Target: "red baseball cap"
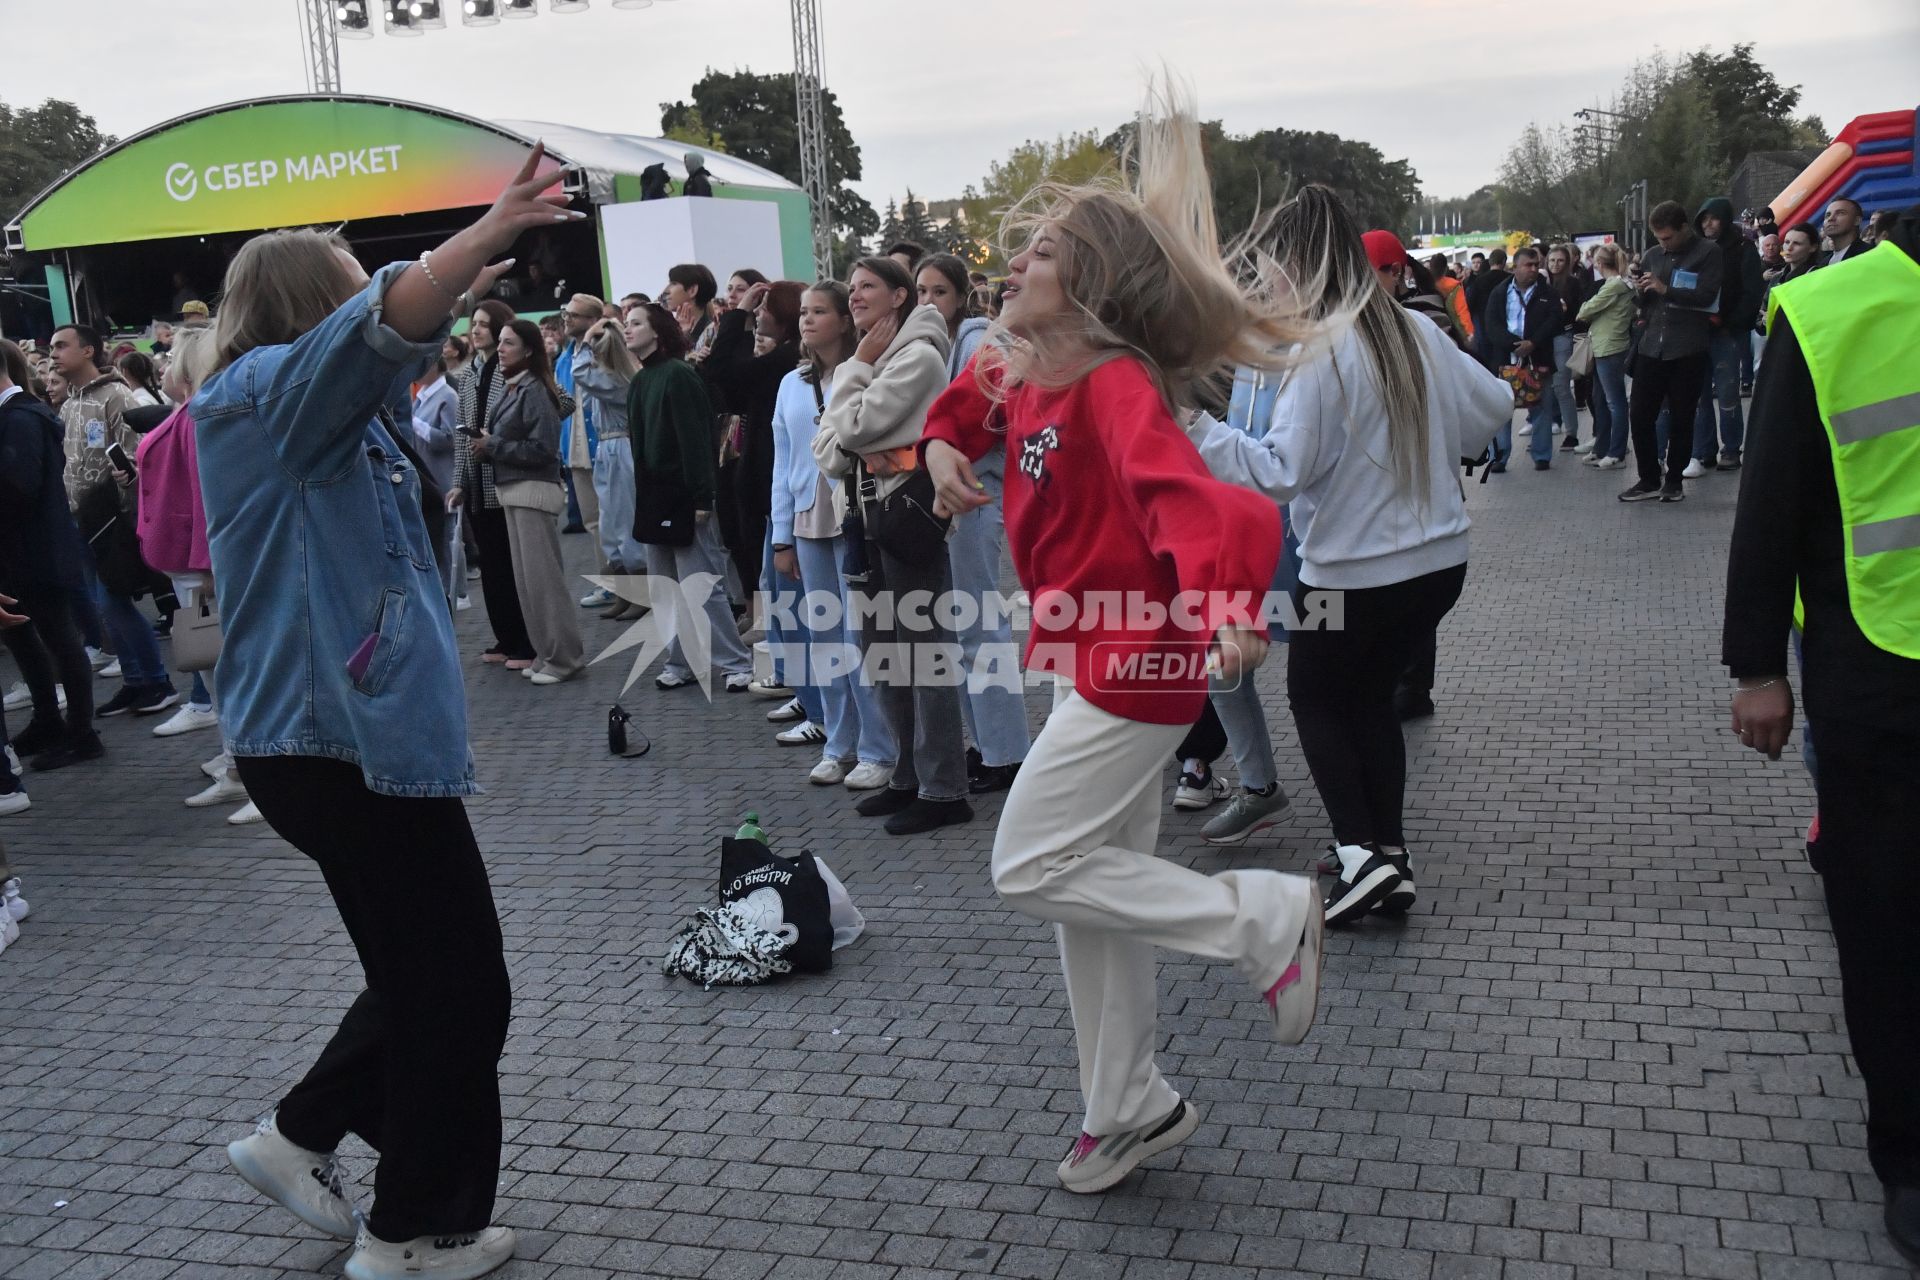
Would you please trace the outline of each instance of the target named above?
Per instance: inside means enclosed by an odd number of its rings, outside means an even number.
[[[1374,269],[1403,265],[1409,260],[1404,245],[1394,233],[1384,230],[1369,230],[1362,237],[1366,254]]]

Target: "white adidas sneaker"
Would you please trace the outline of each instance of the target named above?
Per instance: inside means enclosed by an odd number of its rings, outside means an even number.
[[[356,1238],[355,1248],[343,1271],[349,1280],[406,1280],[410,1277],[429,1277],[435,1280],[476,1280],[506,1264],[514,1255],[517,1240],[511,1228],[494,1226],[477,1233],[421,1238],[395,1244],[376,1238],[362,1226]]]
[[[341,1168],[333,1153],[312,1152],[296,1145],[279,1133],[274,1113],[260,1119],[255,1134],[227,1145],[227,1154],[234,1171],[247,1183],[315,1229],[340,1239],[355,1239],[359,1229],[353,1206],[344,1193]]]

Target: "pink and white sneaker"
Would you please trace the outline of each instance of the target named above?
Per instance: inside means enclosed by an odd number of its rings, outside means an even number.
[[[1307,920],[1294,961],[1263,997],[1269,1009],[1275,1038],[1280,1044],[1293,1045],[1301,1043],[1309,1032],[1316,1015],[1324,949],[1325,909],[1317,894],[1310,893]]]
[[[1168,1115],[1141,1128],[1099,1137],[1083,1132],[1057,1170],[1062,1184],[1069,1191],[1085,1194],[1101,1192],[1119,1183],[1150,1156],[1179,1144],[1193,1134],[1199,1122],[1197,1112],[1183,1099]]]

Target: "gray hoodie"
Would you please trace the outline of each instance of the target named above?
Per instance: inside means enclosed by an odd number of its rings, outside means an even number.
[[[812,443],[812,453],[821,470],[831,478],[852,475],[857,456],[915,445],[920,441],[929,408],[949,384],[947,362],[951,344],[946,322],[936,307],[929,305],[915,308],[877,363],[869,364],[855,358],[843,362],[835,372],[831,397]],[[887,493],[904,481],[904,476],[876,477],[876,497]],[[836,490],[836,504],[844,503],[845,485]]]

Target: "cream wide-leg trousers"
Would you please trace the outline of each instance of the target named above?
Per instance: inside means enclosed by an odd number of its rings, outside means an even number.
[[[1098,709],[1063,682],[1056,687],[1054,706],[1009,792],[997,832],[991,863],[994,886],[1008,906],[1056,924],[1078,1048],[1086,1132],[1099,1137],[1138,1128],[1169,1114],[1180,1098],[1155,1066],[1157,976],[1155,946],[1232,963],[1257,996],[1264,994],[1294,961],[1315,890],[1309,878],[1257,869],[1205,875],[1154,855],[1163,801],[1163,768],[1187,727],[1132,722]]]

